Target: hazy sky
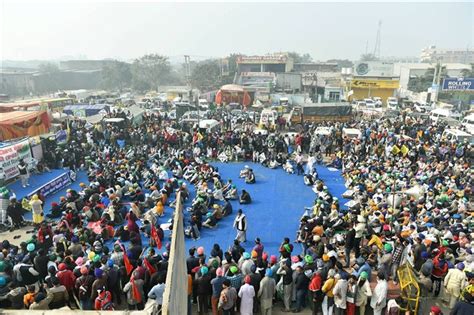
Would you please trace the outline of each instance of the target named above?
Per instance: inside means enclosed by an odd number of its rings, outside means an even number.
[[[292,4],[286,3],[129,3],[99,3],[65,4],[57,3],[33,4],[2,2],[0,6],[0,59],[52,59],[68,56],[86,55],[88,59],[105,58],[131,59],[147,53],[159,53],[177,58],[185,54],[198,57],[224,56],[230,53],[261,54],[278,51],[289,51],[308,52],[316,59],[343,58],[356,59],[366,50],[366,42],[369,41],[369,51],[373,50],[378,21],[382,19],[381,56],[418,56],[422,48],[432,44],[445,48],[474,49],[474,4],[469,2],[459,3],[307,3]]]

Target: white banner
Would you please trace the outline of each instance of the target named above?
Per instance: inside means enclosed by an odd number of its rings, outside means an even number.
[[[29,141],[27,138],[22,141],[2,147],[0,147],[0,167],[5,174],[5,179],[13,178],[19,175],[18,165],[20,160],[24,159],[27,163],[31,160],[32,156]]]

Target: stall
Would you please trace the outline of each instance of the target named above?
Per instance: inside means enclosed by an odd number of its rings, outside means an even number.
[[[218,105],[233,103],[237,103],[242,105],[246,107],[251,104],[251,98],[248,92],[244,90],[243,86],[233,84],[229,84],[221,87],[216,94],[215,100]]]
[[[105,104],[99,104],[93,105],[85,104],[83,105],[69,105],[64,108],[63,113],[64,113],[68,115],[72,115],[78,117],[87,117],[91,116],[96,115],[102,112],[103,114],[110,112],[110,108],[109,105]]]
[[[28,136],[36,136],[48,132],[51,125],[50,119],[48,113],[45,111],[14,111],[0,114],[0,141],[3,141]]]

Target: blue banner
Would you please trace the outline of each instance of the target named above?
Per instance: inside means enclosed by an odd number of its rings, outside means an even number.
[[[442,88],[443,90],[460,91],[474,91],[474,78],[445,78],[443,82]]]
[[[65,143],[67,140],[67,134],[65,130],[60,130],[56,133],[55,137],[58,144]]]
[[[29,194],[28,197],[30,197],[34,194],[38,194],[38,193],[44,196],[45,197],[58,191],[71,184],[72,180],[70,175],[70,171],[67,171],[67,172],[57,177],[51,181],[52,182],[47,183]]]

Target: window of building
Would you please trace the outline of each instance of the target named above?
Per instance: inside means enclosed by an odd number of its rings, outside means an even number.
[[[340,97],[340,92],[329,92],[329,100],[332,101],[339,101]]]

